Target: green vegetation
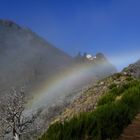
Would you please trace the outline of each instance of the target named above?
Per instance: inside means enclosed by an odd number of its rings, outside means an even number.
[[[116,84],[111,84],[109,87],[110,89],[108,93],[107,93],[103,96],[102,96],[98,102],[98,106],[101,105],[108,104],[114,102],[118,96],[122,96],[124,92],[125,92],[129,89],[130,90],[132,90],[132,87],[136,87],[139,86],[139,81],[135,80],[131,81],[133,82],[129,82],[125,84],[121,85],[120,84],[118,88]],[[132,95],[133,97],[134,92]]]
[[[121,73],[117,73],[115,74],[114,75],[115,78],[119,78],[123,75]]]
[[[102,140],[109,139],[113,140],[117,138],[121,133],[124,128],[130,123],[135,116],[140,110],[140,81],[138,80],[127,81],[129,83],[122,85],[121,84],[118,88],[116,85],[112,85],[109,92],[102,96],[99,101],[96,109],[92,112],[88,112],[82,113],[68,121],[63,122],[65,123],[58,122],[50,126],[48,130],[39,140],[93,140],[91,139],[98,140]]]
[[[118,86],[114,83],[110,85],[109,88],[110,89],[112,89]]]
[[[131,77],[127,77],[126,80],[129,81],[133,80],[133,78]]]

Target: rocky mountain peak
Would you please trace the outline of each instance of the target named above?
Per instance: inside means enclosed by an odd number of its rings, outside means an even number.
[[[102,53],[98,53],[95,55],[90,54],[86,53],[83,54],[83,56],[80,52],[76,55],[75,60],[76,60],[80,62],[93,62],[94,63],[100,61],[104,62],[105,60],[107,62],[108,61],[104,54]]]

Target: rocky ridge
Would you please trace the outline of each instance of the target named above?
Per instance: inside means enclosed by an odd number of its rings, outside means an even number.
[[[131,64],[126,68],[122,71],[129,73],[128,74],[136,78],[140,78],[140,60],[138,60],[135,64]]]

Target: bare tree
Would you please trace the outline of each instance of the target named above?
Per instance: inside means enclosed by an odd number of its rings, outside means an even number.
[[[33,123],[35,119],[35,116],[30,114],[25,111],[25,95],[23,91],[18,92],[15,90],[13,90],[12,94],[10,94],[6,96],[1,100],[0,105],[0,136],[4,138],[7,135],[12,137],[12,139],[16,140],[20,140],[20,137],[22,134],[30,132],[30,128]]]

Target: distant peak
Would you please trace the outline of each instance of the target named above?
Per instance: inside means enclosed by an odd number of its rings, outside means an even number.
[[[18,29],[22,28],[17,24],[14,22],[10,20],[5,20],[1,19],[0,21],[0,25],[7,26],[7,27],[11,27],[20,28]]]
[[[98,53],[95,55],[84,53],[83,55],[80,53],[79,52],[75,58],[79,60],[83,60],[84,58],[84,60],[93,61],[99,60],[103,61],[107,61],[107,59],[103,53]]]

